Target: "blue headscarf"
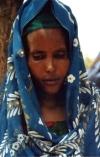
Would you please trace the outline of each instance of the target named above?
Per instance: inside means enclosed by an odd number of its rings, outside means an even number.
[[[56,156],[62,157],[60,156],[74,156],[78,157],[87,156],[100,156],[100,121],[99,117],[98,90],[88,81],[85,67],[79,44],[78,35],[77,24],[75,18],[72,13],[69,7],[64,5],[57,0],[50,0],[52,13],[61,26],[67,31],[69,32],[69,38],[71,49],[71,66],[69,70],[69,74],[66,78],[64,83],[67,89],[66,96],[66,109],[70,115],[68,125],[68,131],[66,134],[59,136],[55,134],[50,132],[47,127],[43,122],[39,113],[39,104],[37,99],[35,90],[28,67],[27,66],[24,50],[22,41],[23,31],[25,27],[31,20],[35,18],[37,14],[41,11],[46,4],[47,4],[48,0],[24,0],[23,4],[14,22],[12,27],[9,45],[8,52],[7,69],[7,73],[4,90],[3,99],[0,108],[0,157],[32,157],[39,156],[43,157]]]

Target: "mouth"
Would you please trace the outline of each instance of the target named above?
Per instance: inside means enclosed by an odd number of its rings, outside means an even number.
[[[60,79],[58,78],[54,78],[56,79],[44,79],[43,82],[45,85],[51,86],[58,85],[60,81]]]

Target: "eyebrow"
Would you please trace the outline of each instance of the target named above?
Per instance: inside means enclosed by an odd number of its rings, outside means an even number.
[[[67,53],[68,49],[69,48],[63,47],[61,48],[60,48],[54,51],[54,53],[61,51],[66,51]],[[42,50],[36,49],[35,49],[29,53],[32,53],[30,54],[38,52],[39,53],[43,53],[47,52]]]
[[[34,49],[36,50],[31,51],[30,53],[32,54],[37,52],[40,53],[44,53],[46,51],[40,50]]]

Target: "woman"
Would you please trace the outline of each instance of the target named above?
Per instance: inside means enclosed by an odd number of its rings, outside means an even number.
[[[100,134],[99,130],[100,128],[99,113],[97,99],[98,90],[90,84],[91,83],[87,80],[87,76],[78,40],[77,23],[69,7],[66,6],[57,0],[33,0],[24,1],[18,15],[15,20],[11,33],[9,47],[7,78],[5,84],[5,89],[0,114],[0,155],[5,156],[24,157],[43,156],[100,156]]]

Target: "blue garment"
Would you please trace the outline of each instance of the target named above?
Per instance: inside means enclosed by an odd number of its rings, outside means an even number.
[[[48,0],[24,0],[23,4],[15,20],[12,28],[11,33],[8,51],[7,69],[7,73],[4,92],[3,99],[0,108],[0,157],[32,157],[39,156],[43,157],[56,156],[71,156],[79,157],[86,156],[100,156],[100,129],[99,108],[98,97],[99,99],[98,91],[88,80],[86,71],[83,59],[80,48],[78,37],[77,23],[74,16],[71,11],[69,7],[64,5],[57,0],[50,0],[51,4],[52,12],[54,16],[65,30],[69,31],[69,37],[71,50],[70,54],[71,64],[68,77],[67,75],[64,83],[66,90],[66,109],[70,115],[68,125],[68,131],[65,135],[59,136],[55,134],[50,132],[46,125],[43,122],[41,116],[39,112],[39,104],[37,99],[34,85],[31,79],[31,76],[26,62],[22,40],[22,36],[24,27],[40,12],[45,4],[47,4]]]

